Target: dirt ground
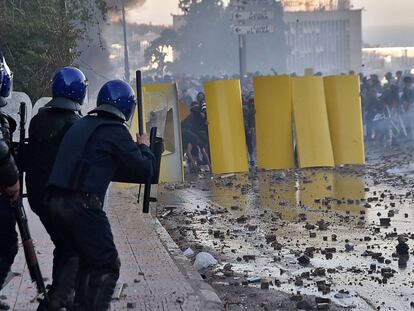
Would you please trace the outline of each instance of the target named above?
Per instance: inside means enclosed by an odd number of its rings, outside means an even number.
[[[201,251],[210,253],[219,263],[199,272],[214,287],[221,298],[225,310],[385,310],[414,310],[414,262],[413,258],[414,240],[414,165],[412,148],[405,147],[384,152],[372,151],[368,153],[367,165],[345,167],[333,169],[315,169],[259,172],[255,170],[248,173],[219,177],[208,174],[191,175],[185,184],[175,185],[163,185],[159,191],[160,201],[158,217],[183,252],[189,248],[194,252],[191,261]]]

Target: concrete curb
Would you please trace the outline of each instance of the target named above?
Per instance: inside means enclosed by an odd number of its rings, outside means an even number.
[[[182,253],[182,252],[166,230],[155,216],[151,216],[155,219],[155,230],[162,243],[179,269],[189,282],[202,301],[201,310],[210,311],[216,311],[223,310],[223,306],[222,302],[212,287],[202,279],[199,273],[194,268],[186,257]]]

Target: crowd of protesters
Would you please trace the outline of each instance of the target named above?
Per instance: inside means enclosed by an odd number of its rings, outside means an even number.
[[[361,96],[365,129],[365,140],[382,147],[391,147],[399,144],[414,138],[414,109],[413,105],[414,101],[413,78],[408,74],[404,75],[402,71],[397,71],[394,76],[391,72],[386,73],[383,77],[373,74],[368,77],[361,75]]]
[[[403,143],[414,138],[414,78],[407,72],[398,71],[394,74],[389,72],[382,76],[375,74],[367,76],[360,73],[362,112],[364,125],[365,141],[369,144],[387,148]],[[171,76],[167,75],[163,77],[147,78],[146,83],[178,82],[180,102],[192,112],[182,123],[183,152],[191,172],[196,172],[203,166],[210,166],[206,105],[207,105],[203,91],[204,82],[211,80],[240,79],[237,75],[231,76],[223,75],[219,77],[207,76],[198,77],[182,76]],[[250,165],[255,166],[255,113],[253,83],[253,76],[257,76],[261,73],[253,73],[241,79],[241,86],[246,142]],[[348,74],[355,74],[353,71]],[[320,72],[315,75],[322,75]]]

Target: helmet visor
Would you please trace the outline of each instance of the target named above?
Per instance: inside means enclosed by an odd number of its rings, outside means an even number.
[[[2,64],[4,75],[2,85],[0,88],[1,94],[3,98],[9,99],[11,96],[13,88],[13,73],[8,66],[4,58],[4,56],[2,60]]]
[[[138,122],[135,117],[135,115],[138,116],[138,113],[136,112],[137,108],[137,99],[135,99],[134,102],[132,109],[131,115],[130,117],[125,123],[128,128],[131,128],[133,122],[139,123]]]

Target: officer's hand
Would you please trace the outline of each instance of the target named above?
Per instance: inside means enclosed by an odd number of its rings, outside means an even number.
[[[136,133],[137,144],[143,144],[147,146],[150,146],[149,136],[146,134],[141,135],[137,134]]]
[[[20,189],[20,184],[18,180],[13,186],[8,187],[3,190],[10,199],[13,202],[17,201],[18,197],[19,197]]]

